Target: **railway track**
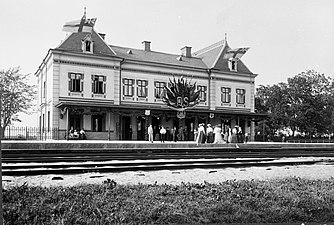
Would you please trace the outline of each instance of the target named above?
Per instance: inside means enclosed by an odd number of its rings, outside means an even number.
[[[230,145],[228,146],[207,148],[194,146],[190,148],[166,148],[162,145],[155,148],[81,148],[61,149],[63,148],[47,149],[5,149],[3,152],[3,175],[8,176],[28,176],[48,174],[77,174],[91,172],[115,172],[134,171],[157,170],[174,170],[183,169],[206,168],[244,167],[257,166],[273,166],[296,165],[305,164],[309,165],[319,163],[328,164],[332,165],[334,158],[334,152],[332,148],[324,147],[313,148],[309,146],[296,148],[279,146],[279,147],[268,146],[260,148],[248,145],[249,146]]]

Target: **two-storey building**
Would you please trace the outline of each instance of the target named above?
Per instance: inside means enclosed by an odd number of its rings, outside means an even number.
[[[191,53],[191,47],[185,46],[179,54],[170,54],[152,50],[149,41],[142,41],[143,48],[139,49],[106,44],[105,34],[100,34],[93,30],[92,34],[84,32],[70,34],[57,48],[50,49],[37,71],[38,85],[39,125],[42,132],[50,132],[54,128],[58,128],[63,134],[70,129],[85,129],[88,139],[131,140],[145,140],[149,123],[153,125],[155,133],[158,133],[158,127],[162,125],[169,130],[173,127],[182,128],[186,140],[194,140],[194,129],[201,123],[216,125],[221,124],[224,128],[228,125],[232,127],[238,125],[246,132],[254,136],[254,99],[255,79],[256,75],[249,70],[239,58],[245,51],[232,50],[225,39],[196,52]],[[179,119],[176,111],[169,108],[161,101],[164,93],[164,86],[168,85],[169,79],[181,76],[197,84],[197,89],[201,91],[200,98],[202,102],[194,108],[186,111],[185,118]]]

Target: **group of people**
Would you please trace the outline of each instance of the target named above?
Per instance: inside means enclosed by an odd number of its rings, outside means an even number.
[[[73,128],[72,126],[68,133],[69,137],[69,139],[76,139],[85,140],[87,139],[86,134],[83,128],[81,128],[79,132],[78,130],[80,129],[74,129]]]
[[[221,125],[216,125],[213,129],[210,123],[205,130],[205,123],[201,123],[198,128],[199,129],[194,131],[195,135],[195,140],[198,146],[201,143],[240,143],[244,142],[247,143],[249,138],[247,133],[243,134],[242,129],[241,127],[236,125],[232,130],[228,125],[225,130],[226,131],[223,131]]]
[[[198,127],[199,128],[194,130],[194,139],[197,144],[208,143],[215,143],[213,144],[222,143],[243,143],[243,142],[247,143],[249,137],[247,133],[243,134],[241,126],[236,126],[232,128],[228,125],[223,131],[221,124],[219,124],[213,127],[209,123],[205,129],[205,123],[201,123]],[[184,133],[177,130],[174,126],[170,131],[171,141],[182,140],[182,137],[178,137]],[[158,138],[163,143],[166,141],[167,131],[164,126],[160,126],[158,134],[159,137],[156,137],[156,141]],[[148,128],[148,132],[149,142],[153,143],[154,139],[154,130],[151,124]]]

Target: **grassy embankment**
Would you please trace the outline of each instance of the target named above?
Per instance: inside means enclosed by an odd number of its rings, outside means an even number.
[[[334,178],[326,180],[311,180],[296,178],[262,181],[228,181],[217,184],[204,183],[200,184],[158,185],[118,185],[110,180],[101,185],[86,185],[70,187],[54,187],[48,188],[32,187],[25,185],[5,190],[3,207],[5,224],[112,224],[116,223],[147,224],[164,224],[168,223],[181,224],[230,223],[277,223],[310,222],[334,222]]]

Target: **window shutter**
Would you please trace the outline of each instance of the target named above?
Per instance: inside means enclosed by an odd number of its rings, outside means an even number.
[[[106,92],[106,84],[104,82],[103,89],[103,94],[107,93]]]
[[[84,74],[81,74],[81,78],[83,81],[84,77]]]
[[[103,76],[103,80],[105,83],[106,79],[106,76]]]
[[[131,90],[132,90],[131,96],[135,95],[134,94],[134,86],[131,86]]]
[[[71,73],[68,73],[68,78],[71,79]]]
[[[68,91],[72,91],[72,82],[71,81],[73,80],[69,79],[68,84]]]

